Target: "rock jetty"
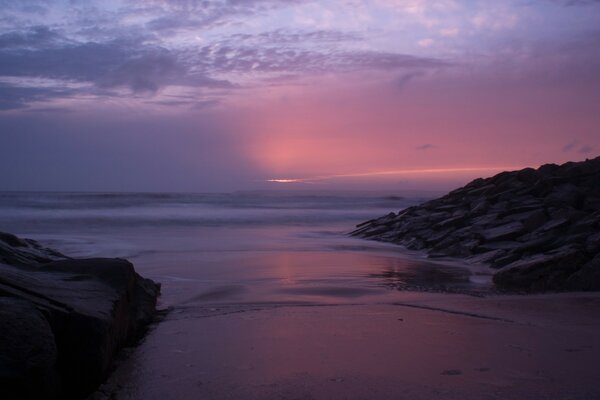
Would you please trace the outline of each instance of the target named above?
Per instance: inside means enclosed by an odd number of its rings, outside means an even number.
[[[397,243],[410,249],[427,251],[429,257],[452,257],[465,258],[470,262],[487,264],[497,270],[492,280],[499,289],[526,291],[600,290],[600,157],[582,162],[569,162],[562,165],[546,164],[537,169],[529,168],[517,171],[503,172],[490,178],[480,178],[439,198],[359,224],[350,235],[375,240]]]
[[[10,234],[0,233],[0,386],[3,399],[80,399],[92,392],[107,376],[113,357],[120,348],[137,340],[154,316],[160,286],[151,280],[143,278],[136,273],[132,264],[122,259],[71,259],[32,240],[22,239]]]

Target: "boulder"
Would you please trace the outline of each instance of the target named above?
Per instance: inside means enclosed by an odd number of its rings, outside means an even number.
[[[29,254],[20,254],[20,249],[12,247],[11,254],[17,253],[15,265],[0,264],[0,355],[0,385],[3,389],[2,399],[71,399],[82,398],[96,388],[106,377],[115,354],[121,347],[133,343],[143,333],[144,329],[153,318],[160,286],[152,281],[141,277],[136,273],[132,264],[122,259],[64,259],[56,261],[41,257],[46,262],[22,264]],[[43,249],[36,243],[35,248]]]
[[[51,398],[57,396],[60,383],[55,370],[57,363],[57,350],[55,337],[48,321],[42,312],[27,300],[11,297],[0,297],[0,379],[4,399],[18,399]]]

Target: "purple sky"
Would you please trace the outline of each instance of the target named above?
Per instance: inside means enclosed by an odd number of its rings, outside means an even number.
[[[477,176],[488,176],[500,170],[596,157],[600,152],[600,0],[341,0],[337,1],[273,0],[108,0],[100,1],[0,0],[0,146],[1,190],[215,191],[304,188],[313,189],[448,189]]]

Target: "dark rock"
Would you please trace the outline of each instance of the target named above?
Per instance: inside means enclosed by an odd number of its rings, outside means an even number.
[[[514,238],[518,236],[523,232],[525,228],[522,223],[517,221],[509,223],[482,231],[481,234],[486,241],[492,241],[505,240]]]
[[[490,263],[492,268],[497,269],[501,268],[512,263],[521,259],[522,255],[518,250],[514,250],[511,252],[506,254],[499,257],[492,259]]]
[[[586,260],[580,249],[568,246],[563,248],[557,249],[551,253],[545,254],[539,254],[524,260],[517,261],[508,265],[495,274],[493,278],[495,284],[507,289],[532,290],[554,290],[564,288],[567,278],[579,269]]]
[[[599,232],[589,236],[586,240],[585,245],[585,249],[588,253],[592,254],[596,254],[600,253],[600,232]]]
[[[582,194],[578,187],[570,183],[566,183],[555,187],[553,191],[544,199],[544,205],[548,207],[549,206],[567,206],[577,208],[581,206],[583,198]]]
[[[471,220],[471,224],[475,227],[479,227],[494,226],[498,225],[499,221],[499,214],[497,213],[488,213],[478,217],[477,217]]]
[[[0,297],[0,381],[2,385],[2,395],[4,399],[27,399],[55,397],[58,393],[59,381],[54,369],[57,362],[57,351],[55,338],[49,323],[42,313],[30,302],[22,299],[10,297]]]
[[[460,216],[456,216],[449,218],[437,223],[434,227],[441,228],[445,228],[451,226],[455,226],[460,225],[461,222],[464,221],[465,217],[464,215],[458,215]]]
[[[547,216],[545,211],[541,209],[536,209],[535,211],[531,211],[527,213],[521,214],[519,215],[523,217],[522,222],[524,226],[527,231],[531,231],[535,230],[547,222]]]
[[[394,218],[388,216],[371,221],[351,234],[358,236],[401,244],[410,248],[427,250],[431,257],[469,257],[471,262],[481,262],[500,269],[496,286],[532,290],[574,290],[579,283],[582,290],[589,290],[590,286],[583,285],[583,276],[593,276],[591,267],[583,267],[600,253],[600,157],[592,160],[561,165],[547,164],[536,170],[529,168],[520,171],[500,173],[488,179],[479,178],[441,197],[407,209]],[[381,222],[391,218],[394,222]],[[567,263],[567,256],[573,259]]]
[[[594,258],[586,263],[576,272],[569,277],[566,282],[566,287],[573,290],[582,290],[595,291],[600,290],[600,254],[597,254]]]
[[[471,206],[471,214],[476,215],[482,214],[486,212],[489,208],[489,202],[485,199],[478,199],[472,203]]]
[[[516,172],[516,176],[521,182],[529,184],[535,183],[538,178],[538,173],[535,169],[531,168],[526,168]]]
[[[587,196],[583,202],[582,209],[586,211],[595,211],[600,210],[600,198],[597,197]]]
[[[501,249],[502,250],[511,250],[517,248],[521,245],[521,243],[514,241],[497,241],[493,242],[487,242],[483,244],[480,245],[479,248],[482,251],[489,251]]]
[[[493,250],[485,250],[485,252],[481,253],[469,258],[470,261],[476,263],[492,263],[495,259],[501,258],[505,256],[507,252],[503,249],[495,249]]]
[[[138,275],[129,261],[118,259],[67,259],[43,263],[21,264],[29,255],[29,246],[11,248],[11,256],[17,254],[15,265],[0,264],[0,295],[1,302],[0,327],[0,386],[3,390],[2,397],[9,399],[63,399],[80,398],[92,391],[101,383],[108,373],[111,361],[119,348],[137,339],[154,315],[159,285]],[[21,248],[26,254],[20,255]]]
[[[54,250],[42,247],[40,244],[32,240],[21,239],[14,235],[8,233],[0,232],[0,263],[4,263],[14,265],[29,265],[33,263],[44,263],[56,260],[65,259],[68,257]]]
[[[549,221],[538,229],[541,232],[545,232],[556,229],[564,227],[570,223],[569,219],[567,218],[561,217],[563,218],[554,219]]]

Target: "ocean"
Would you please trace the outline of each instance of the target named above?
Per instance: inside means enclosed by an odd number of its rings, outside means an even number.
[[[8,192],[0,193],[0,230],[37,240],[72,257],[122,257],[132,261],[140,273],[163,283],[162,305],[170,306],[192,302],[247,302],[272,301],[331,302],[375,296],[384,288],[397,287],[421,290],[478,290],[490,284],[485,270],[454,264],[450,261],[434,262],[398,246],[348,237],[356,224],[425,201],[426,197],[403,197],[385,193],[359,192],[275,192],[197,193],[60,193]]]

